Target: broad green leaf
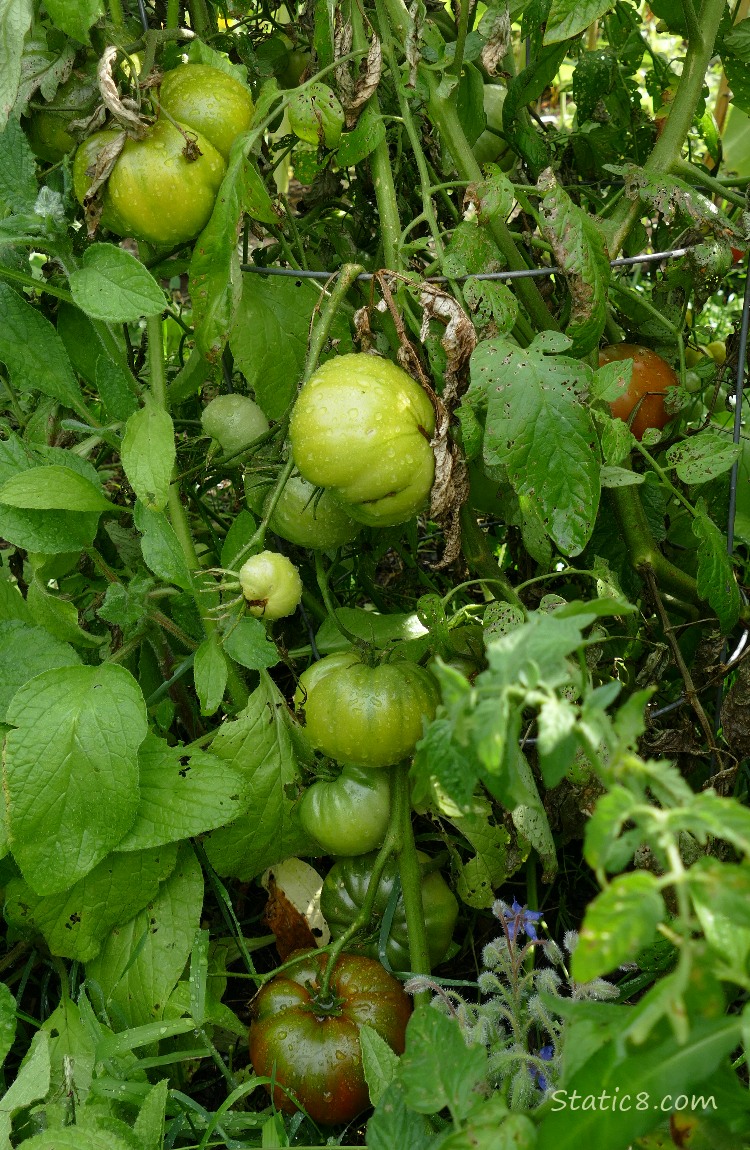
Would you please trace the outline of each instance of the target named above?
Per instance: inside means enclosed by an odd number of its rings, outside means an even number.
[[[5,983],[0,983],[0,1066],[4,1062],[14,1042],[16,1031],[16,1001],[11,991]]]
[[[151,571],[160,578],[177,586],[186,591],[192,590],[192,579],[179,541],[171,525],[163,512],[150,511],[140,500],[134,508],[134,521],[137,528],[142,533],[141,546],[144,561]]]
[[[21,392],[37,391],[56,399],[88,421],[88,415],[65,349],[52,324],[20,295],[5,283],[0,282],[0,311],[3,321],[0,331],[0,361],[6,363],[13,385]]]
[[[640,1047],[622,1059],[620,1041],[610,1041],[558,1090],[552,1096],[553,1105],[540,1121],[536,1150],[576,1150],[582,1145],[617,1150],[628,1150],[640,1136],[647,1133],[668,1114],[660,1111],[662,1100],[692,1093],[698,1097],[705,1092],[702,1086],[738,1042],[740,1019],[721,1017],[696,1026],[685,1045],[678,1045],[673,1037],[646,1049]],[[608,1100],[601,1105],[584,1107],[581,1100],[591,1097],[598,1100],[604,1091]],[[574,1092],[579,1096],[577,1104],[571,1100]],[[619,1104],[613,1106],[615,1096]]]
[[[750,79],[746,62],[727,58],[723,61],[725,71],[732,95],[732,104],[743,112],[750,114]]]
[[[698,484],[707,482],[730,470],[743,451],[741,444],[735,444],[725,437],[707,429],[681,443],[673,445],[666,451],[667,462],[674,467],[680,480],[688,484]]]
[[[89,30],[102,14],[103,10],[102,0],[45,0],[45,5],[53,23],[67,35],[85,44],[89,41]]]
[[[82,647],[95,648],[106,642],[106,636],[91,636],[78,625],[78,611],[73,603],[59,595],[46,591],[36,575],[28,587],[27,602],[35,623],[43,627],[53,636],[67,643]]]
[[[400,1061],[399,1080],[403,1086],[407,1105],[420,1113],[431,1114],[448,1107],[455,1121],[463,1120],[474,1104],[473,1088],[482,1080],[487,1071],[487,1055],[483,1046],[467,1046],[457,1020],[446,1016],[429,1006],[418,1006],[407,1026],[406,1050]]]
[[[0,1145],[5,1138],[3,1149],[10,1146],[11,1119],[15,1113],[46,1097],[50,1088],[51,1071],[50,1060],[50,1036],[46,1030],[38,1030],[33,1037],[28,1051],[10,1086],[0,1100]]]
[[[185,844],[180,850],[176,867],[147,908],[110,934],[97,957],[86,966],[86,974],[100,985],[119,1029],[128,1029],[161,1019],[168,999],[182,973],[191,951],[203,904],[203,877],[193,849]]]
[[[217,635],[213,634],[197,648],[194,657],[193,670],[196,693],[199,699],[202,715],[207,716],[213,715],[218,709],[224,697],[228,674],[228,664]]]
[[[0,132],[4,129],[16,98],[21,74],[21,62],[25,37],[31,25],[33,14],[33,5],[31,0],[0,0]]]
[[[44,936],[52,954],[87,962],[96,956],[110,931],[128,920],[154,898],[161,883],[173,872],[176,861],[176,846],[126,853],[114,852],[68,890],[56,895],[38,897],[22,879],[12,879],[7,888],[7,912],[9,919],[28,936],[30,929],[34,928]]]
[[[259,404],[268,418],[277,420],[282,417],[295,397],[303,368],[312,312],[321,300],[321,288],[306,280],[297,280],[291,277],[264,277],[256,273],[245,273],[242,294],[229,336],[230,344],[237,368],[242,371]],[[331,335],[340,353],[353,350],[348,321],[340,312],[332,324]]]
[[[700,500],[697,507],[697,513],[692,525],[694,535],[699,539],[698,556],[697,587],[699,596],[708,602],[717,615],[723,633],[728,634],[737,622],[741,607],[740,595],[731,562],[726,549],[726,538],[707,513],[704,502]]]
[[[342,134],[337,150],[337,162],[342,169],[358,164],[375,150],[386,137],[385,123],[375,103],[371,101],[366,105],[353,130]]]
[[[10,703],[19,688],[41,673],[57,668],[78,666],[82,660],[71,646],[54,637],[44,628],[15,621],[5,623],[0,623],[0,721],[4,721]]]
[[[525,757],[519,749],[515,747],[515,756],[511,751],[511,760],[515,768],[514,792],[523,791],[523,799],[511,811],[512,822],[518,832],[537,852],[543,867],[543,881],[551,882],[557,870],[557,862],[556,849],[546,812],[540,796],[534,776]]]
[[[542,193],[541,213],[544,222],[543,231],[552,247],[554,257],[564,273],[571,298],[571,313],[565,332],[573,341],[572,355],[582,356],[597,348],[604,329],[607,313],[607,286],[611,277],[611,269],[603,235],[592,216],[576,204],[557,182],[550,168],[541,175],[537,185]]]
[[[146,396],[145,406],[128,418],[122,444],[121,455],[123,467],[130,483],[138,498],[148,510],[161,511],[165,508],[168,500],[170,482],[176,456],[173,422],[167,412]]]
[[[578,0],[552,0],[546,23],[546,29],[543,43],[548,44],[572,39],[591,25],[612,7],[611,0]]]
[[[576,709],[566,700],[552,694],[541,706],[538,717],[539,732],[537,746],[541,771],[546,787],[554,787],[559,783],[573,764],[579,743],[575,735]]]
[[[655,877],[646,871],[635,871],[618,877],[589,904],[572,962],[573,977],[579,982],[587,982],[611,971],[624,962],[634,961],[640,950],[652,943],[659,923],[664,919],[666,911]]]
[[[167,305],[163,290],[143,264],[127,251],[112,244],[96,243],[84,252],[81,268],[72,272],[69,278],[70,288],[74,301],[89,317],[112,323],[133,323],[144,317],[160,315]]]
[[[250,616],[244,616],[235,624],[231,624],[223,640],[223,648],[227,655],[241,665],[252,670],[259,670],[276,665],[279,661],[279,654],[275,645],[268,639],[266,629],[261,620]]]
[[[17,584],[12,582],[0,572],[0,622],[14,620],[29,623],[33,622],[31,613],[23,597]],[[0,683],[3,678],[0,674]]]
[[[607,793],[598,799],[592,816],[586,824],[585,834],[584,857],[593,869],[613,872],[624,869],[641,841],[639,829],[633,830],[622,835],[623,825],[630,820],[637,800],[630,790],[620,785],[613,785]]]
[[[454,723],[450,719],[438,717],[428,725],[424,736],[417,745],[411,772],[413,787],[413,799],[416,804],[432,801],[432,787],[436,783],[460,811],[469,811],[472,807],[475,788],[482,773],[482,766],[472,746],[463,745],[455,737]]]
[[[367,1125],[367,1150],[394,1150],[394,1147],[407,1147],[411,1150],[429,1150],[435,1141],[435,1133],[426,1115],[418,1114],[406,1105],[403,1086],[396,1080],[384,1093]]]
[[[17,728],[8,734],[5,779],[11,847],[24,877],[37,894],[52,894],[66,889],[93,869],[116,845],[133,822],[138,804],[138,775],[137,750],[146,735],[146,710],[139,686],[126,669],[113,664],[96,667],[69,667],[46,671],[19,689],[8,708],[7,721]]]
[[[180,754],[180,746],[172,747],[152,734],[148,734],[139,751],[140,781],[140,800],[135,819],[129,831],[118,844],[118,851],[139,851],[199,835],[232,821],[240,812],[240,798],[243,781],[239,771],[212,754],[201,752],[194,753],[189,758]]]
[[[275,863],[297,854],[305,854],[310,845],[293,814],[293,800],[288,793],[300,781],[300,769],[294,752],[290,724],[285,702],[266,673],[261,672],[261,682],[236,720],[223,724],[211,745],[211,753],[238,770],[244,779],[242,798],[244,813],[232,824],[211,833],[205,840],[206,851],[212,864],[221,875],[234,875],[244,881],[253,878]]]
[[[370,1026],[364,1024],[359,1027],[360,1044],[362,1053],[363,1069],[372,1105],[376,1106],[396,1075],[399,1059],[387,1042]]]
[[[33,211],[38,191],[35,159],[22,128],[14,117],[2,131],[2,121],[0,116],[0,206],[11,212],[23,213]],[[4,79],[0,76],[0,86]],[[3,7],[0,3],[0,14]]]
[[[688,885],[698,917],[708,942],[717,953],[723,956],[725,965],[739,974],[737,981],[742,981],[750,948],[750,865],[740,866],[707,858],[700,858],[688,871]]]
[[[527,497],[543,523],[545,531],[565,555],[577,555],[585,547],[595,524],[600,494],[600,462],[597,436],[589,413],[577,394],[587,377],[587,369],[579,361],[560,356],[544,355],[540,343],[522,351],[501,339],[480,342],[471,359],[472,390],[485,393],[488,405],[483,452],[486,466],[505,465],[510,482],[519,496]]]
[[[0,503],[23,509],[63,510],[98,513],[114,509],[114,505],[102,495],[101,490],[78,472],[62,466],[53,465],[33,467],[9,479],[0,486]]]
[[[344,626],[358,637],[378,647],[384,648],[395,642],[405,642],[426,636],[428,632],[416,613],[401,613],[383,614],[358,608],[343,607],[336,610],[337,617]],[[330,653],[349,649],[350,645],[332,620],[326,619],[320,627],[316,635],[316,645],[321,652]]]

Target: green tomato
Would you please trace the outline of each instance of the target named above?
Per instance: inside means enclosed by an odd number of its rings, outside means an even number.
[[[302,598],[302,583],[298,570],[285,555],[267,550],[254,555],[244,563],[239,572],[239,579],[243,595],[248,603],[249,612],[254,616],[274,620],[293,614]]]
[[[45,106],[34,111],[28,125],[28,135],[33,150],[39,158],[55,164],[77,146],[77,140],[67,131],[71,121],[85,118],[92,113],[100,98],[95,66],[74,71],[70,78],[58,88],[53,99]]]
[[[325,853],[334,856],[358,855],[371,851],[382,844],[388,825],[390,814],[390,779],[387,771],[371,770],[350,764],[344,767],[340,776],[333,780],[319,780],[305,791],[298,808],[299,820],[306,833],[320,844]]]
[[[173,118],[201,135],[227,160],[234,140],[249,128],[254,109],[252,98],[246,87],[237,78],[209,65],[187,63],[164,74],[159,95],[161,107]]]
[[[204,137],[186,128],[201,153],[194,161],[185,156],[186,141],[180,131],[167,120],[158,120],[142,140],[128,139],[110,175],[104,195],[105,213],[103,221],[112,231],[157,245],[175,245],[192,240],[202,231],[211,215],[216,197],[226,170],[224,159]],[[74,187],[76,165],[79,169],[79,181],[76,193],[82,203],[78,189],[82,184],[80,173],[89,166],[92,150],[97,151],[113,133],[96,133],[81,147],[86,149],[80,162],[78,149],[74,166]]]
[[[427,669],[401,659],[371,667],[362,662],[356,651],[336,653],[320,660],[301,676],[298,691],[302,699],[307,737],[316,749],[340,762],[372,767],[390,766],[411,756],[423,732],[423,722],[434,717],[439,700],[437,683]]]
[[[294,458],[301,475],[312,484],[331,489],[353,518],[374,527],[404,523],[424,507],[433,483],[435,463],[430,441],[435,425],[433,406],[425,391],[405,372],[389,361],[367,354],[346,354],[327,361],[312,375],[297,399],[291,417],[290,436]]]
[[[351,518],[342,504],[335,499],[329,491],[317,488],[296,473],[287,481],[269,521],[269,528],[280,537],[303,547],[324,550],[338,547],[351,541],[362,529],[362,524]],[[267,507],[273,494],[269,491],[263,505]]]
[[[380,963],[365,957],[344,953],[334,963],[328,996],[323,1000],[320,989],[328,957],[327,953],[308,956],[265,985],[251,1004],[254,1016],[249,1035],[250,1058],[255,1074],[274,1081],[273,1102],[280,1111],[291,1112],[297,1109],[281,1086],[290,1089],[313,1121],[325,1126],[349,1122],[370,1105],[369,1090],[364,1076],[359,1028],[366,1023],[398,1054],[404,1051],[406,1026],[411,1013],[411,1001],[398,982]]]
[[[344,124],[344,111],[333,90],[324,83],[316,82],[296,92],[291,96],[287,107],[290,126],[297,137],[305,142],[333,149],[337,147]]]
[[[332,866],[323,883],[320,906],[333,938],[338,938],[346,931],[360,912],[366,896],[376,854],[343,859]],[[427,871],[428,857],[421,852],[417,852],[422,872],[422,899],[427,942],[431,966],[436,966],[444,959],[450,945],[458,915],[458,901],[438,870]],[[394,970],[410,970],[407,924],[402,896],[398,897],[385,954]],[[373,910],[373,927],[377,930],[388,905],[398,871],[397,861],[392,858],[386,865],[375,899]],[[362,945],[362,952],[375,956],[379,950],[376,940]]]
[[[203,410],[201,420],[205,433],[217,441],[226,456],[232,456],[242,451],[250,444],[269,430],[269,423],[261,409],[253,400],[246,396],[237,394],[218,395]],[[235,463],[239,467],[239,459]]]

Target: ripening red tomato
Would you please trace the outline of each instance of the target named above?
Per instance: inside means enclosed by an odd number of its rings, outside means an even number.
[[[665,409],[664,396],[667,390],[678,385],[679,379],[672,367],[656,353],[639,345],[623,343],[605,347],[598,352],[600,367],[615,360],[633,360],[633,367],[630,383],[619,398],[610,403],[610,411],[613,416],[629,423],[633,435],[640,441],[648,428],[663,428],[673,416]]]

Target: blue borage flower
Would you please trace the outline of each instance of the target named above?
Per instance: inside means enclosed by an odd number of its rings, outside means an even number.
[[[544,915],[539,911],[533,911],[519,905],[515,897],[510,907],[501,900],[497,900],[493,907],[493,913],[500,919],[505,921],[509,941],[515,941],[519,930],[532,940],[538,941],[535,924],[541,920]]]

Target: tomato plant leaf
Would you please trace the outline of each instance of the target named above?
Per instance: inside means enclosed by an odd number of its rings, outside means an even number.
[[[167,504],[172,473],[176,456],[172,418],[147,395],[144,406],[130,417],[127,422],[121,448],[122,463],[127,477],[138,498],[149,511],[162,511]]]
[[[109,935],[96,958],[87,964],[86,975],[100,985],[109,1004],[117,1009],[117,1015],[127,1027],[135,1027],[161,1019],[169,996],[180,978],[190,954],[203,903],[203,878],[200,866],[190,845],[182,844],[175,868],[148,906]]]
[[[228,665],[218,637],[215,634],[204,640],[195,652],[193,668],[195,687],[200,703],[202,715],[207,716],[214,714],[221,704],[225,692],[228,674]]]
[[[142,534],[141,545],[144,560],[151,571],[161,578],[187,591],[192,589],[192,579],[181,547],[174,530],[163,512],[150,511],[140,500],[134,507],[134,523]]]
[[[16,1002],[13,995],[5,983],[0,983],[0,1066],[4,1062],[13,1044],[16,1031]]]
[[[587,982],[611,971],[624,962],[633,960],[639,951],[653,942],[657,926],[664,918],[666,912],[656,878],[646,871],[635,871],[618,877],[589,904],[572,961],[572,975],[579,982]]]
[[[179,747],[172,747],[150,732],[139,750],[140,799],[135,819],[130,829],[118,844],[118,851],[139,851],[193,837],[232,821],[239,813],[242,779],[238,771],[212,754],[199,752],[186,757],[181,755]]]
[[[9,919],[27,937],[31,926],[44,936],[52,954],[87,962],[98,954],[102,943],[112,929],[132,917],[134,912],[143,908],[156,895],[159,885],[173,872],[177,857],[176,846],[129,853],[114,852],[68,890],[58,894],[38,897],[22,879],[12,879],[7,888],[7,911]]]
[[[337,162],[343,168],[350,167],[359,163],[368,156],[382,143],[386,135],[386,129],[384,121],[377,107],[371,100],[365,107],[354,129],[342,134],[337,150]]]
[[[87,648],[96,648],[106,641],[106,637],[89,634],[78,625],[78,612],[74,603],[45,589],[37,575],[31,582],[27,594],[27,602],[34,621],[44,628],[54,637],[72,645]]]
[[[384,1039],[370,1026],[364,1024],[359,1027],[360,1042],[362,1053],[363,1068],[372,1105],[376,1106],[395,1077],[399,1061],[398,1057]]]
[[[582,3],[578,0],[552,0],[544,36],[544,44],[550,44],[571,39],[587,28],[609,10],[611,3],[607,0],[586,0]]]
[[[700,500],[697,507],[697,513],[692,525],[694,535],[699,539],[697,583],[698,594],[709,603],[719,619],[723,633],[728,634],[736,623],[741,609],[740,596],[731,561],[726,549],[726,539],[706,511],[704,500]]]
[[[100,0],[50,0],[44,4],[54,24],[69,36],[85,44],[89,41],[89,31],[91,27],[102,14],[103,6]]]
[[[611,277],[608,255],[603,236],[594,219],[574,202],[557,182],[550,168],[539,177],[537,185],[542,193],[541,213],[544,224],[543,231],[552,246],[554,257],[563,270],[571,297],[571,314],[565,332],[573,341],[572,353],[576,356],[586,355],[599,345],[607,315],[607,286]]]
[[[261,673],[261,682],[236,720],[223,725],[211,745],[211,753],[236,768],[244,779],[242,798],[244,813],[232,824],[211,833],[205,840],[206,851],[212,864],[220,875],[235,875],[244,881],[253,878],[275,863],[298,854],[315,853],[292,812],[293,802],[287,790],[299,784],[300,770],[294,753],[286,705],[268,675]]]
[[[260,620],[246,615],[235,624],[230,624],[230,628],[223,640],[223,648],[227,655],[241,665],[252,670],[258,670],[276,665],[279,661],[279,654],[275,645],[269,641],[265,626]]]
[[[506,465],[510,482],[518,495],[529,498],[551,539],[565,555],[577,555],[585,547],[593,529],[600,497],[600,462],[598,441],[589,412],[581,403],[578,392],[589,376],[585,365],[568,357],[545,355],[539,342],[522,351],[501,339],[482,341],[473,353],[471,363],[472,389],[485,393],[488,406],[484,443],[484,462],[489,466]]]
[[[71,408],[88,422],[89,414],[84,404],[64,346],[51,323],[7,284],[0,282],[0,308],[4,320],[0,329],[0,360],[6,364],[14,386],[23,392],[40,391]]]
[[[666,457],[669,464],[674,467],[680,480],[688,484],[698,484],[708,482],[719,475],[731,469],[742,453],[742,445],[731,442],[728,438],[710,430],[700,432],[683,443],[673,445],[666,451]]]
[[[70,288],[74,301],[89,317],[112,323],[134,323],[141,318],[160,314],[166,308],[166,299],[163,291],[151,274],[132,254],[111,244],[99,243],[88,248],[84,254],[82,267],[72,272],[69,277]]]
[[[429,1007],[418,1006],[407,1026],[406,1050],[402,1056],[399,1071],[399,1079],[405,1091],[405,1100],[408,1106],[421,1113],[431,1114],[448,1106],[455,1121],[463,1121],[475,1101],[472,1088],[486,1075],[487,1055],[483,1046],[467,1046],[457,1020],[446,1016]]]
[[[426,1116],[417,1113],[406,1105],[403,1087],[397,1079],[385,1091],[367,1125],[367,1145],[370,1150],[393,1150],[393,1147],[408,1147],[412,1150],[428,1150],[435,1143],[436,1135]]]
[[[17,728],[8,734],[5,779],[9,828],[13,853],[26,881],[39,894],[52,894],[65,889],[92,870],[116,845],[133,822],[138,804],[138,773],[137,750],[147,731],[145,704],[138,684],[124,668],[111,664],[98,667],[81,666],[47,670],[19,689],[8,706],[7,721]]]
[[[494,893],[507,879],[514,869],[508,847],[510,835],[506,828],[498,825],[495,820],[491,805],[486,797],[480,794],[475,797],[472,810],[460,815],[445,812],[450,821],[468,841],[477,853],[463,864],[458,877],[456,892],[466,905],[478,908],[488,908],[492,906],[495,897]]]

